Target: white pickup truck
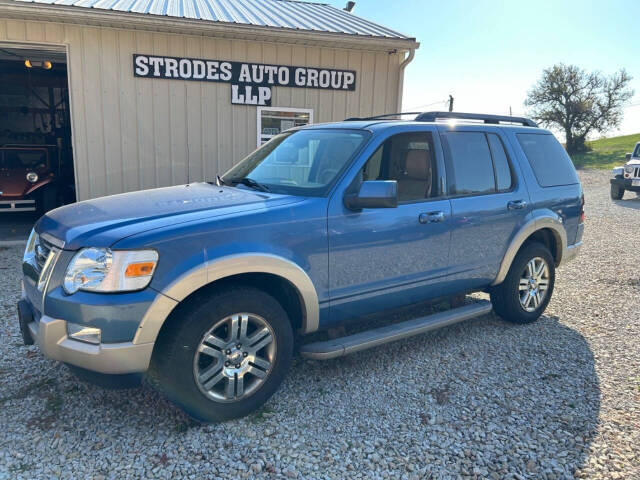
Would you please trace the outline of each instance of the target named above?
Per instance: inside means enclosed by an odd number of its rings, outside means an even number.
[[[626,190],[635,192],[640,195],[640,141],[635,146],[633,153],[628,153],[626,156],[627,163],[623,166],[615,167],[613,170],[614,178],[610,180],[611,184],[611,198],[614,200],[621,200]]]

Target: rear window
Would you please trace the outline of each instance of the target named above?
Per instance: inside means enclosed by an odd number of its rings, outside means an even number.
[[[540,186],[544,187],[548,187],[580,183],[571,160],[562,146],[553,135],[547,134],[517,134],[518,140],[532,168]]]
[[[496,178],[496,186],[498,191],[507,191],[511,189],[513,183],[511,171],[506,153],[503,145],[497,134],[489,133],[487,136],[493,159],[494,167]]]

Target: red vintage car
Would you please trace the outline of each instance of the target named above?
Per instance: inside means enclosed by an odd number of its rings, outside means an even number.
[[[0,213],[36,211],[41,214],[58,206],[61,202],[61,192],[58,184],[59,176],[57,169],[52,167],[50,159],[50,149],[46,146],[12,146],[0,146]]]

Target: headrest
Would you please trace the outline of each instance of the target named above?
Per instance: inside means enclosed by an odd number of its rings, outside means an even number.
[[[406,158],[405,167],[406,177],[409,178],[419,180],[426,180],[429,176],[429,172],[431,165],[429,151],[421,149],[411,149],[413,150],[408,150]]]

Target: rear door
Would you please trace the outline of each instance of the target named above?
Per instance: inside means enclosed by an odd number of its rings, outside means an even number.
[[[465,288],[469,289],[488,284],[495,279],[502,259],[510,241],[523,224],[530,209],[528,192],[524,183],[519,181],[518,168],[508,143],[499,128],[490,129],[471,127],[441,127],[440,135],[444,149],[448,192],[451,203],[451,245],[449,264],[451,274],[465,283]]]

